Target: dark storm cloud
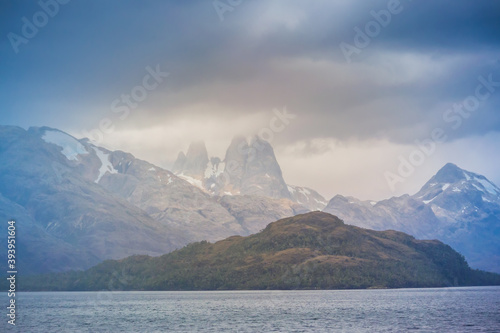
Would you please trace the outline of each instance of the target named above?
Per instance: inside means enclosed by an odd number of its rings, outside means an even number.
[[[146,66],[160,65],[171,73],[169,79],[142,104],[143,111],[122,126],[143,127],[188,116],[194,118],[208,112],[214,117],[238,117],[244,113],[261,112],[285,105],[302,119],[281,135],[281,140],[297,140],[317,137],[358,138],[387,137],[393,141],[408,142],[426,135],[432,128],[443,125],[442,115],[449,106],[473,93],[479,76],[494,73],[495,80],[500,81],[498,68],[500,11],[498,1],[456,1],[424,2],[400,0],[401,12],[393,16],[390,22],[348,65],[339,47],[340,42],[353,43],[354,27],[363,28],[373,18],[370,12],[387,9],[388,1],[373,1],[353,4],[347,1],[244,1],[220,21],[211,1],[104,1],[68,2],[27,45],[20,45],[20,52],[15,55],[7,38],[0,43],[3,104],[2,119],[25,126],[46,124],[63,128],[91,127],[108,114],[111,101],[141,82]],[[481,110],[450,135],[455,137],[500,130],[500,120],[497,113],[500,91],[481,106]],[[1,15],[4,36],[9,32],[20,33],[23,15],[29,18],[39,9],[38,5],[10,1]],[[206,105],[206,110],[189,107],[193,105]]]
[[[418,51],[442,51],[475,53],[477,48],[486,50],[498,47],[500,39],[500,3],[496,1],[484,1],[478,2],[449,0],[447,1],[416,1],[412,2],[400,1],[408,4],[408,11],[412,12],[406,14],[402,20],[395,20],[393,25],[381,39],[399,48],[406,48]]]

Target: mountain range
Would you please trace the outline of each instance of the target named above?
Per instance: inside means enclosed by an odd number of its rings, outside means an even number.
[[[404,233],[393,231],[376,231],[348,225],[338,218],[323,212],[312,212],[280,220],[269,224],[263,231],[247,237],[233,236],[215,243],[203,242],[193,243],[181,249],[159,257],[134,256],[118,261],[108,260],[84,272],[67,272],[23,279],[20,284],[24,290],[64,290],[68,291],[97,290],[209,290],[262,289],[345,289],[421,287],[439,287],[477,285],[500,285],[500,275],[470,269],[463,257],[449,246],[438,241],[418,240]]]
[[[105,259],[119,259],[135,254],[162,255],[194,241],[204,240],[215,241],[234,235],[248,235],[259,231],[269,223],[277,219],[309,211],[305,206],[292,200],[289,195],[283,198],[250,194],[217,196],[195,186],[189,178],[184,179],[171,172],[121,151],[111,151],[94,145],[85,139],[78,140],[67,133],[47,127],[24,129],[11,126],[0,126],[0,156],[3,162],[0,166],[0,218],[5,221],[16,219],[18,234],[17,239],[20,270],[24,274],[88,268]],[[7,251],[0,253],[0,268],[8,262],[3,259]],[[1,238],[0,243],[1,247],[6,247],[6,239]]]
[[[491,271],[500,272],[500,189],[494,184],[483,176],[464,170],[453,164],[448,163],[441,169],[414,195],[405,195],[376,202],[372,201],[362,201],[355,198],[338,195],[331,199],[324,211],[335,215],[354,225],[377,230],[383,230],[392,229],[405,232],[421,239],[438,239],[448,244],[464,255],[472,267]]]
[[[203,142],[192,143],[186,153],[180,152],[171,171],[136,158],[131,154],[121,151],[111,151],[94,145],[86,139],[77,139],[59,130],[46,127],[25,129],[11,126],[0,126],[0,156],[3,162],[0,166],[0,220],[17,220],[18,263],[23,274],[86,269],[106,259],[120,259],[133,255],[158,256],[181,248],[189,243],[203,240],[216,241],[235,235],[247,236],[265,229],[269,223],[279,219],[318,210],[334,214],[349,224],[377,230],[391,229],[405,232],[420,239],[437,239],[450,245],[464,255],[473,268],[500,272],[500,190],[484,177],[447,163],[416,195],[405,195],[375,202],[337,195],[329,201],[312,189],[286,184],[271,145],[257,137],[249,138],[237,137],[233,139],[223,158],[210,157]],[[6,262],[4,250],[0,255],[0,270]],[[0,246],[5,246],[6,239],[0,239]]]

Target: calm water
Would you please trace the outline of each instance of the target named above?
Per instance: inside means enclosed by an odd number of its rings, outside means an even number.
[[[0,327],[1,332],[153,332],[400,332],[404,331],[427,332],[500,332],[500,287],[476,288],[412,289],[386,290],[325,291],[248,291],[214,292],[73,292],[21,293],[17,295],[17,324],[15,329],[6,324],[6,315],[2,314],[3,321]],[[2,304],[6,305],[7,295],[2,294]]]

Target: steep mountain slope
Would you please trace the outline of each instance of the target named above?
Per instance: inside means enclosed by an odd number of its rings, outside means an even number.
[[[360,201],[356,199],[337,196],[330,201],[324,211],[334,214],[354,225],[379,230],[393,229],[406,232],[418,238],[433,238],[438,239],[450,245],[464,255],[472,267],[493,271],[500,273],[500,189],[483,176],[461,169],[453,164],[449,163],[427,182],[418,193],[412,196],[405,195],[378,202]]]
[[[172,226],[182,231],[178,238],[185,244],[197,240],[216,240],[236,234],[244,234],[244,230],[235,218],[214,199],[206,193],[184,180],[177,177],[172,173],[159,167],[138,159],[129,154],[118,151],[112,152],[104,150],[109,156],[109,161],[117,173],[106,173],[99,182],[99,185],[143,210],[162,225]]]
[[[44,252],[36,249],[52,247],[54,257],[50,257],[49,251],[41,262],[51,262],[61,256],[76,256],[71,259],[43,267],[32,258],[30,267],[25,270],[46,269],[85,268],[99,260],[114,258],[120,258],[139,253],[157,255],[170,251],[185,244],[179,240],[179,232],[170,226],[160,224],[138,208],[124,200],[110,193],[94,182],[100,177],[100,158],[94,149],[81,143],[72,137],[62,132],[46,128],[33,128],[28,131],[14,127],[0,127],[0,157],[3,162],[0,166],[0,192],[4,199],[4,215],[19,220],[18,233],[27,240],[37,238],[36,242],[19,243],[19,247],[26,247],[31,254],[37,252],[41,257]],[[58,241],[62,246],[54,246]]]
[[[463,253],[474,267],[500,272],[500,189],[485,177],[462,169],[453,164],[449,163],[442,168],[435,176],[430,179],[414,197],[430,207],[442,224],[439,238]]]
[[[293,185],[287,185],[288,189],[291,195],[292,200],[306,207],[312,211],[320,211],[324,209],[327,205],[326,199],[314,190],[306,187],[297,186]]]
[[[454,164],[448,163],[434,176],[430,179],[414,197],[420,200],[431,207],[438,217],[445,221],[453,223],[465,220],[474,221],[480,220],[498,211],[500,204],[500,189],[495,185],[483,176],[467,171],[461,169]]]
[[[205,242],[192,244],[182,249],[160,257],[135,256],[119,261],[107,261],[85,272],[54,275],[42,279],[43,283],[37,283],[36,279],[22,281],[23,288],[31,290],[183,290],[254,289],[311,289],[390,287],[431,287],[500,284],[500,275],[471,270],[461,255],[440,241],[422,241],[400,232],[390,231],[383,232],[363,229],[347,225],[335,216],[320,212],[314,212],[280,220],[270,224],[260,233],[246,237],[231,237],[213,244]]]
[[[183,171],[186,175],[191,176],[195,176],[199,175],[204,174],[206,168],[209,161],[207,151],[204,142],[200,141],[201,142],[195,142],[190,145],[187,153],[183,160],[182,156],[181,159],[177,161],[178,166],[176,167]]]
[[[16,261],[17,269],[24,274],[32,274],[47,271],[47,267],[51,267],[49,271],[63,271],[71,269],[84,269],[93,266],[101,261],[98,257],[91,253],[90,249],[82,249],[70,243],[53,236],[49,233],[41,226],[37,224],[26,210],[21,206],[11,201],[0,194],[0,219],[7,233],[7,221],[15,219],[16,235]],[[7,237],[1,237],[0,240],[0,270],[4,272],[8,271],[7,266]]]

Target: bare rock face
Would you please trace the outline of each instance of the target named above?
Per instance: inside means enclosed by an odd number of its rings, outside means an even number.
[[[204,174],[206,168],[209,161],[208,155],[205,144],[202,140],[197,142],[193,142],[189,147],[186,156],[183,168],[183,171],[186,175],[191,176],[196,175],[200,175]]]
[[[229,146],[223,160],[217,157],[205,158],[205,148],[198,144],[190,146],[199,154],[190,154],[198,157],[197,171],[192,167],[188,167],[189,151],[185,158],[181,152],[173,168],[175,174],[208,193],[215,196],[234,195],[244,195],[259,196],[276,199],[289,199],[305,206],[312,210],[323,209],[326,205],[326,200],[315,191],[301,187],[288,186],[283,179],[282,172],[271,145],[266,141],[256,136],[248,140],[243,137],[234,137]],[[204,168],[200,166],[202,162],[206,164]]]
[[[223,183],[231,184],[235,187],[239,188],[240,187],[245,174],[246,168],[245,168],[250,150],[247,140],[243,137],[239,136],[234,138],[231,143],[226,152],[224,160],[225,165],[224,174],[226,178]]]
[[[186,163],[186,156],[182,151],[180,152],[179,152],[178,156],[172,168],[172,172],[177,173],[181,173]]]
[[[273,198],[291,198],[289,191],[283,178],[281,169],[277,161],[271,146],[267,141],[262,140],[255,136],[250,143],[246,163],[244,167],[245,171],[240,184],[242,194],[248,194],[265,196]]]

